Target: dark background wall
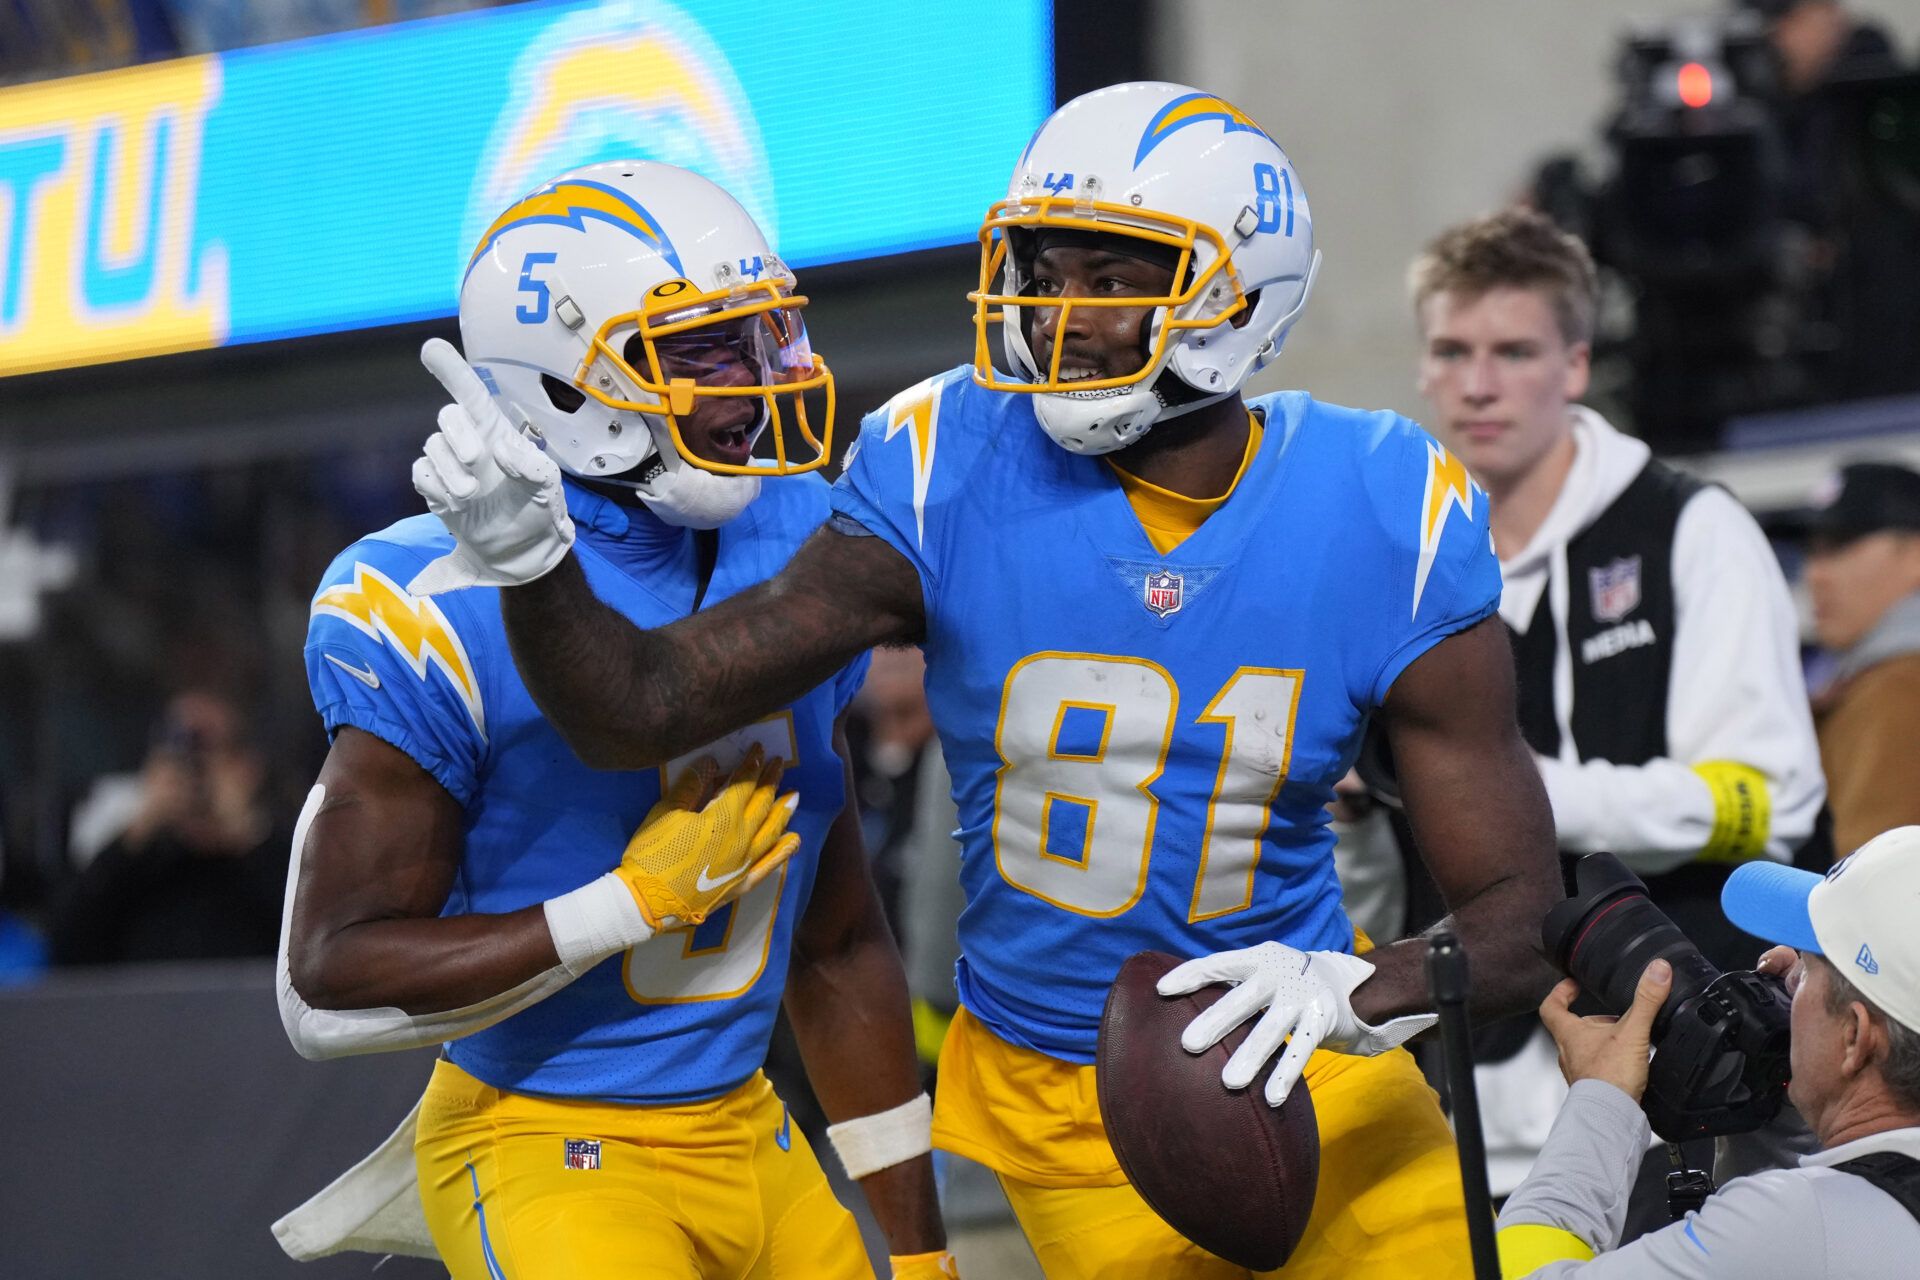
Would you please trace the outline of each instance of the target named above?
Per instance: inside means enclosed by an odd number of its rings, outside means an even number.
[[[269,1228],[272,1222],[333,1179],[382,1140],[418,1098],[434,1058],[431,1050],[308,1064],[293,1052],[280,1028],[269,962],[90,973],[0,994],[0,1276],[13,1280],[262,1280],[273,1277],[336,1280],[372,1274],[379,1258],[355,1253],[298,1265],[283,1255]],[[378,1268],[379,1280],[424,1280],[447,1275],[438,1264],[396,1257]]]

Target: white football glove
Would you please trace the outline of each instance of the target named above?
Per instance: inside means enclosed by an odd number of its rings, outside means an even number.
[[[507,421],[474,371],[452,345],[436,337],[423,344],[421,361],[455,400],[438,414],[439,431],[429,437],[411,472],[414,487],[455,538],[458,548],[427,565],[407,586],[412,595],[429,595],[478,585],[515,586],[540,578],[562,559],[574,540],[574,526],[567,511],[558,465]]]
[[[1375,971],[1370,961],[1333,951],[1305,952],[1271,941],[1249,948],[1221,952],[1193,959],[1172,969],[1158,981],[1157,990],[1163,996],[1185,995],[1213,983],[1233,983],[1234,988],[1191,1022],[1182,1035],[1181,1046],[1190,1053],[1203,1053],[1243,1022],[1266,1009],[1241,1046],[1232,1054],[1222,1074],[1223,1083],[1234,1090],[1248,1086],[1285,1039],[1287,1046],[1266,1084],[1265,1097],[1273,1107],[1283,1103],[1316,1047],[1365,1057],[1387,1052],[1438,1021],[1435,1014],[1406,1015],[1376,1027],[1359,1020],[1350,1006],[1351,993]]]

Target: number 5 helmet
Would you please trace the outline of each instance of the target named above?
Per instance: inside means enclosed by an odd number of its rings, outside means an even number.
[[[714,527],[737,515],[757,494],[762,475],[799,473],[824,466],[831,451],[833,375],[809,347],[795,281],[744,208],[721,188],[692,172],[660,163],[633,161],[597,164],[565,173],[516,202],[487,229],[468,262],[458,301],[464,353],[510,421],[540,442],[566,473],[630,486],[663,520],[689,527]],[[750,421],[728,435],[733,461],[698,457],[689,444],[688,425],[703,403],[744,398],[756,405]],[[802,396],[817,389],[825,395],[825,417],[816,429]],[[774,458],[750,458],[753,443],[770,435]],[[788,456],[789,444],[804,442],[800,456]]]
[[[1161,420],[1227,397],[1275,356],[1306,301],[1318,263],[1304,188],[1287,157],[1271,137],[1241,111],[1214,95],[1171,83],[1134,82],[1094,91],[1061,106],[1038,130],[1015,169],[1006,198],[990,208],[979,233],[982,252],[976,307],[975,381],[990,389],[1035,394],[1039,422],[1058,443],[1076,453],[1101,454],[1127,446]],[[1137,238],[1175,266],[1169,294],[1161,297],[1038,296],[1029,288],[1032,241],[1045,227]],[[1073,307],[1151,307],[1141,369],[1125,377],[1061,380],[1059,343],[1046,369],[1036,367],[1027,328],[1040,307],[1059,307],[1062,325]],[[997,322],[1012,378],[993,369],[988,332]],[[1168,395],[1163,373],[1193,389]]]

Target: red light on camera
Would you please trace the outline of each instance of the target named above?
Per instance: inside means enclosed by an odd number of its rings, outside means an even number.
[[[1711,72],[1703,65],[1697,62],[1689,62],[1682,65],[1677,71],[1677,89],[1680,100],[1689,108],[1700,108],[1709,105],[1713,96],[1713,80]]]

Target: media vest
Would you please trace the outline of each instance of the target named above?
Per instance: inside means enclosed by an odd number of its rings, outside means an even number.
[[[1652,458],[1617,498],[1564,548],[1567,600],[1564,643],[1570,656],[1572,699],[1565,721],[1578,758],[1631,766],[1668,755],[1667,722],[1677,612],[1672,573],[1676,530],[1685,505],[1706,486],[1701,481]],[[1733,927],[1719,907],[1719,891],[1732,867],[1723,863],[1693,862],[1659,875],[1643,876],[1655,904],[1721,969],[1750,969],[1764,944]],[[1516,656],[1517,712],[1523,736],[1536,753],[1559,756],[1563,730],[1554,697],[1555,663],[1560,644],[1551,607],[1554,586],[1548,582],[1525,634],[1509,632]],[[1795,865],[1822,870],[1831,863],[1831,820],[1824,809],[1810,837],[1793,853]]]
[[[1579,759],[1638,765],[1667,754],[1666,720],[1676,613],[1671,576],[1675,533],[1683,506],[1703,487],[1701,482],[1659,461],[1652,459],[1598,518],[1569,542],[1565,550],[1568,595],[1565,642],[1571,654],[1573,694],[1569,725]],[[1554,702],[1554,669],[1559,640],[1552,615],[1550,583],[1525,634],[1510,633],[1516,656],[1519,723],[1533,750],[1549,757],[1561,754],[1561,729]]]

